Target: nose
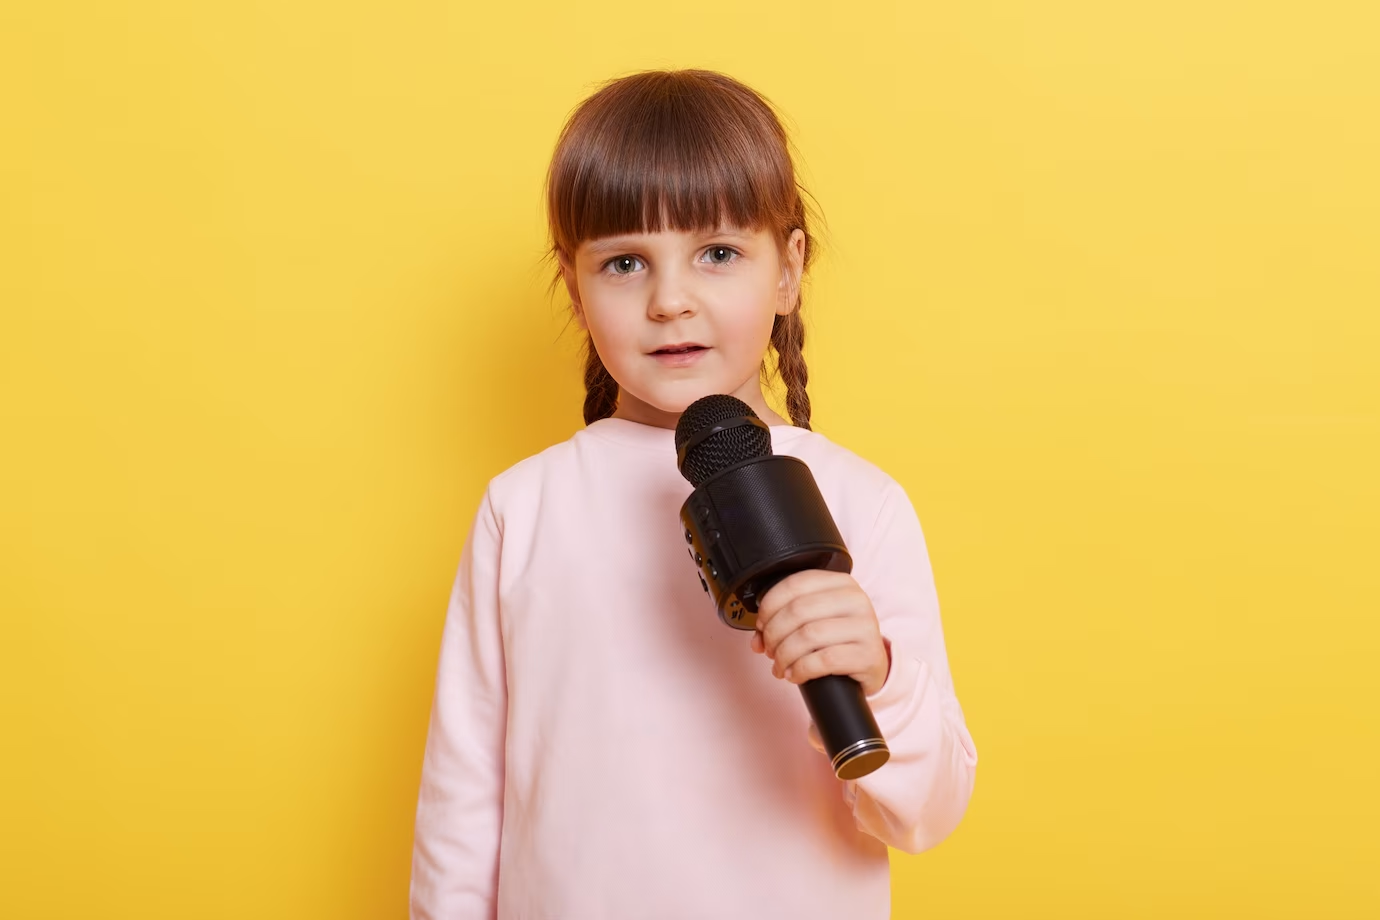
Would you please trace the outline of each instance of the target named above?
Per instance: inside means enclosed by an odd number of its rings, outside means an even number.
[[[648,307],[648,315],[650,319],[660,322],[693,316],[697,311],[697,300],[689,272],[672,268],[663,268],[658,273],[652,292]]]

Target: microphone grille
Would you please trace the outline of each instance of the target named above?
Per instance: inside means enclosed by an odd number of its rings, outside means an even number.
[[[698,399],[684,410],[676,426],[675,445],[680,458],[679,469],[683,476],[695,487],[730,465],[759,456],[772,454],[770,431],[760,423],[740,425],[722,430],[701,438],[686,450],[682,450],[705,431],[721,423],[739,418],[758,420],[756,413],[744,402],[732,396],[717,394]]]

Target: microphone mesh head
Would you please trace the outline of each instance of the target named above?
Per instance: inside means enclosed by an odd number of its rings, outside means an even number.
[[[687,451],[679,467],[683,476],[695,487],[730,465],[756,457],[772,455],[770,431],[756,425],[739,425],[708,436]],[[740,417],[757,419],[755,412],[744,402],[732,396],[717,394],[704,397],[690,404],[681,415],[676,428],[675,441],[677,452],[701,432],[716,424]]]

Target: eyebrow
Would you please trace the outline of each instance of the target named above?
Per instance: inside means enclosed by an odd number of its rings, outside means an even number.
[[[586,243],[587,250],[591,255],[595,255],[622,250],[636,245],[639,237],[630,235],[604,238]],[[696,235],[701,238],[716,237],[725,238],[729,237],[744,240],[749,239],[752,235],[735,229],[727,228],[720,228],[715,230],[703,231]]]

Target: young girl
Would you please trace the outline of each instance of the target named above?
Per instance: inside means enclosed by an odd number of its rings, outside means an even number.
[[[810,429],[799,291],[814,249],[783,128],[764,97],[724,75],[703,71],[644,72],[606,84],[573,113],[558,142],[548,176],[548,212],[555,256],[578,325],[589,333],[583,430],[491,479],[465,544],[445,623],[417,814],[411,886],[412,917],[550,920],[704,920],[784,918],[875,920],[889,916],[889,846],[914,854],[942,841],[958,825],[972,790],[977,755],[952,686],[925,540],[908,496],[888,474]],[[762,600],[757,629],[749,636],[721,625],[688,557],[677,511],[692,489],[677,469],[673,426],[688,403],[715,392],[735,395],[771,426],[772,449],[808,463],[854,560],[853,573],[805,571],[781,581]],[[857,781],[836,779],[796,685],[830,673],[858,679],[892,752],[890,762]],[[768,408],[761,385],[771,351],[786,388],[789,422]]]

